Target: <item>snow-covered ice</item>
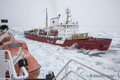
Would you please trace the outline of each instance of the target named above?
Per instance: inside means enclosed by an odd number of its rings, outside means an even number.
[[[18,40],[23,40],[27,43],[29,50],[30,53],[36,58],[38,62],[41,66],[41,71],[39,77],[40,78],[45,78],[45,76],[48,72],[49,70],[53,70],[55,74],[56,75],[70,59],[74,59],[84,64],[104,73],[113,76],[116,80],[120,80],[120,8],[120,0],[0,0],[0,11],[1,11],[0,15],[1,19],[8,19],[9,21],[9,26],[11,30],[11,31],[15,30],[15,38]],[[65,20],[66,15],[64,10],[68,7],[71,11],[72,17],[72,21],[76,21],[77,20],[79,22],[80,26],[79,32],[84,33],[84,32],[88,32],[90,36],[108,38],[112,38],[112,42],[110,47],[109,50],[103,52],[95,50],[89,51],[91,50],[85,50],[73,49],[72,47],[68,47],[64,48],[59,46],[49,44],[31,40],[25,38],[23,32],[26,30],[28,30],[40,27],[43,28],[45,25],[45,8],[48,8],[48,22],[50,22],[49,20],[54,17],[58,14],[61,14],[63,17],[60,18],[60,22],[64,22]],[[100,76],[96,77],[94,75],[99,75],[95,73],[80,65],[76,63],[72,62],[69,66],[69,70],[73,70],[84,76],[89,80],[109,80],[105,78]],[[81,79],[77,76],[73,74],[72,74],[68,77],[72,80],[79,80]],[[58,80],[62,79],[61,78],[64,74],[64,72],[63,72],[58,79]],[[35,25],[33,26],[30,25]]]
[[[100,37],[108,38],[112,38],[112,42],[110,47],[109,50],[105,51],[101,51],[93,50],[92,51],[86,50],[82,50],[69,48],[65,48],[55,45],[53,45],[41,42],[30,40],[25,38],[23,32],[23,31],[27,29],[23,27],[11,27],[13,26],[9,27],[13,30],[15,30],[15,38],[18,40],[23,40],[27,43],[29,50],[30,53],[36,58],[38,62],[41,66],[41,70],[40,73],[39,78],[45,78],[45,76],[48,72],[49,70],[53,70],[56,76],[58,73],[69,60],[72,59],[76,60],[84,64],[101,72],[107,75],[110,75],[117,80],[119,80],[120,78],[120,35],[119,30],[115,30],[101,29],[88,29],[90,30],[84,29],[80,29],[80,32],[88,32],[89,34],[89,36]],[[75,71],[80,74],[87,78],[89,80],[110,80],[108,79],[100,76],[94,76],[98,74],[76,63],[73,62],[69,64],[69,70],[71,70]],[[68,80],[80,80],[80,78],[74,74],[70,74],[69,77],[70,79]],[[63,73],[59,76],[58,80],[61,79],[64,74],[64,72],[61,72]],[[28,31],[30,28],[28,29],[27,27]]]

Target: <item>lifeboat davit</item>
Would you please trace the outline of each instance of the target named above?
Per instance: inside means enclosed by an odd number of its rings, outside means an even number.
[[[33,79],[37,78],[40,72],[40,66],[35,58],[29,53],[27,45],[24,41],[20,40],[17,40],[13,41],[9,41],[4,43],[3,46],[3,50],[9,50],[11,52],[12,58],[16,58],[14,57],[18,56],[18,53],[21,47],[21,52],[23,52],[25,56],[23,56],[25,57],[20,59],[26,59],[27,61],[27,65],[25,67],[29,74],[29,75],[28,79],[32,79],[35,78]],[[20,66],[21,64],[17,62],[15,65],[15,68],[18,75],[19,75],[20,71]],[[6,59],[8,59],[8,55],[6,53]],[[9,74],[7,71],[6,76],[9,76]]]
[[[58,31],[59,30],[54,30],[52,29],[51,28],[50,33],[56,33],[57,35]]]
[[[0,45],[3,45],[3,43],[11,40],[11,39],[15,39],[14,38],[10,32],[9,34],[9,29],[7,25],[3,25],[1,26],[0,27]]]

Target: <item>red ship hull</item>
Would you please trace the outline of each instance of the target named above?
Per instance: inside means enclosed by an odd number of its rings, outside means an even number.
[[[69,47],[73,47],[79,49],[84,48],[82,49],[91,50],[96,49],[104,51],[102,50],[108,50],[109,47],[112,40],[113,39],[99,38],[99,40],[94,39],[96,38],[90,39],[84,39],[70,40],[65,40],[63,44],[56,43],[57,40],[53,38],[46,37],[34,35],[32,35],[25,33],[25,35],[24,33],[25,37],[29,39],[38,41],[47,43],[57,45],[64,47],[68,46]]]

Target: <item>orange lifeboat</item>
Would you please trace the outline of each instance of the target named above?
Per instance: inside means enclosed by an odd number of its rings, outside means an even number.
[[[51,28],[50,33],[56,33],[57,35],[58,31],[59,30],[52,30]]]
[[[29,53],[27,45],[24,41],[18,40],[14,40],[16,41],[9,41],[4,43],[3,46],[3,50],[9,50],[11,52],[12,58],[16,57],[18,54],[20,48],[21,46],[21,52],[23,52],[25,56],[23,56],[25,57],[20,59],[26,59],[27,61],[27,65],[25,67],[29,74],[28,80],[29,79],[33,79],[34,77],[34,79],[38,77],[40,72],[40,66],[35,58]],[[15,65],[15,68],[18,75],[19,75],[20,71],[20,65],[19,67],[20,63],[17,62]],[[6,59],[8,59],[8,55],[6,53]],[[6,73],[6,76],[10,75],[8,74],[10,73]]]

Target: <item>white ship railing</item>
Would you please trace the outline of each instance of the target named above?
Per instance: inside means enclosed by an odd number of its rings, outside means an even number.
[[[116,80],[109,75],[104,74],[96,70],[85,65],[84,64],[72,59],[68,61],[65,65],[56,76],[53,80],[57,80],[58,77],[63,71],[65,68],[65,75],[59,80],[63,80],[65,77],[65,80],[68,80],[68,75],[71,73],[73,73],[77,75],[84,80],[89,80],[83,77],[79,74],[74,71],[69,71],[68,73],[68,69],[69,65],[68,67],[69,63],[71,63],[73,61],[91,70],[107,78],[111,80]]]
[[[5,79],[12,80],[23,80],[27,78],[28,78],[29,75],[28,74],[27,69],[26,71],[25,67],[21,67],[20,72],[18,77],[14,66],[14,65],[11,54],[9,50],[0,50],[0,56],[2,56],[2,58],[0,58],[0,62],[1,60],[3,65],[4,64],[4,66],[2,65],[0,65],[0,74],[1,72],[2,71],[5,73],[1,74],[0,75],[0,80],[7,80]],[[5,53],[8,53],[9,59],[10,60],[5,59]],[[4,77],[7,76],[5,74],[8,70],[9,72],[9,78]]]

